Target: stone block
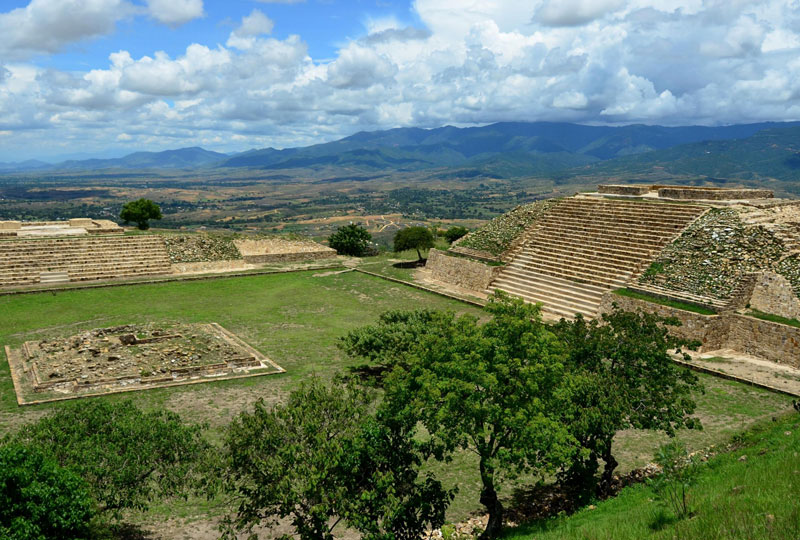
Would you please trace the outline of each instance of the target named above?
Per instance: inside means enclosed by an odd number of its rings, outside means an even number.
[[[426,267],[430,272],[433,279],[475,291],[484,292],[502,268],[501,266],[493,266],[462,257],[455,257],[436,249],[431,249],[429,252]]]
[[[21,221],[0,221],[0,230],[17,230],[21,229],[22,225]]]
[[[93,225],[92,219],[88,218],[71,218],[68,222],[70,227],[83,228],[92,227]]]

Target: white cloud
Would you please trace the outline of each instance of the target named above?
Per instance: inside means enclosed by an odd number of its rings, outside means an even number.
[[[585,24],[622,8],[625,4],[625,0],[545,0],[544,4],[540,7],[535,16],[536,20],[546,25],[555,26],[577,26]]]
[[[0,14],[0,57],[7,59],[19,59],[42,53],[56,53],[68,44],[86,39],[113,33],[117,21],[133,13],[133,7],[126,0],[32,0],[28,6]]]
[[[329,59],[312,58],[302,35],[272,37],[273,21],[258,9],[243,18],[224,44],[190,43],[181,54],[113,52],[105,64],[83,72],[46,69],[22,62],[26,54],[58,48],[78,39],[112,30],[120,14],[97,15],[96,22],[38,43],[9,29],[7,16],[18,17],[45,8],[58,24],[41,15],[15,20],[15,25],[40,32],[63,23],[67,14],[52,2],[38,0],[26,8],[0,16],[7,32],[0,34],[3,66],[0,70],[0,130],[12,130],[19,135],[4,143],[0,154],[40,149],[43,135],[59,144],[88,147],[116,144],[174,147],[207,142],[225,150],[262,146],[292,146],[334,139],[358,131],[393,127],[537,120],[614,123],[709,124],[800,119],[800,7],[796,0],[734,1],[669,0],[587,1],[568,0],[569,12],[548,0],[415,0],[413,6],[419,21],[412,28],[395,18],[365,19],[363,36],[347,42]],[[100,6],[126,8],[124,0],[88,0],[74,6],[105,13]]]
[[[183,24],[204,15],[203,0],[146,0],[149,13],[152,17],[162,23],[175,26]]]

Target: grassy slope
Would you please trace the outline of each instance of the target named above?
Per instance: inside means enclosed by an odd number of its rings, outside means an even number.
[[[505,538],[519,540],[592,539],[637,540],[645,538],[660,539],[800,539],[800,507],[797,503],[800,492],[800,463],[797,458],[800,447],[800,416],[792,412],[778,421],[762,425],[739,438],[740,448],[713,458],[702,468],[698,482],[689,494],[694,517],[676,522],[670,513],[659,528],[655,520],[661,508],[649,486],[639,485],[626,489],[616,498],[598,504],[596,509],[586,509],[568,518],[557,518],[520,527],[507,533]]]
[[[135,399],[143,408],[167,408],[180,413],[189,420],[209,422],[211,440],[219,441],[223,427],[232,417],[261,397],[271,403],[280,400],[310,373],[329,377],[351,364],[335,346],[335,339],[352,328],[374,322],[378,314],[387,309],[425,307],[480,313],[476,308],[362,274],[348,273],[315,277],[312,272],[161,284],[0,297],[0,348],[53,334],[70,335],[89,328],[153,320],[214,321],[231,330],[288,370],[287,374],[139,392],[93,399]],[[708,392],[698,397],[698,413],[707,429],[685,435],[693,449],[719,443],[757,421],[788,407],[789,399],[736,383],[703,377]],[[461,487],[450,511],[450,519],[459,520],[478,507],[477,465],[471,453],[464,453],[446,466],[435,466],[444,483]],[[36,418],[58,404],[17,408],[6,362],[0,361],[0,434]],[[654,449],[664,438],[658,434],[632,431],[621,434],[615,443],[622,471],[640,466],[650,460]],[[156,507],[155,513],[164,516],[201,516],[207,507],[201,499]],[[512,485],[507,484],[501,493],[510,494]],[[41,333],[40,327],[53,330]],[[381,259],[376,266],[388,263]]]

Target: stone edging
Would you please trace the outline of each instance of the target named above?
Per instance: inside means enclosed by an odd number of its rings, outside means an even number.
[[[6,290],[0,291],[0,297],[5,296],[53,292],[67,292],[75,290],[80,290],[137,285],[148,285],[184,281],[202,281],[220,279],[267,275],[310,271],[340,269],[345,267],[341,265],[331,265],[318,267],[295,269],[223,273],[210,275],[165,277],[160,279],[152,279],[132,281],[119,280],[105,281],[94,284],[88,284],[69,287],[60,287],[14,290]]]
[[[796,393],[743,377],[736,376],[722,371],[677,359],[672,359],[678,364],[698,372],[704,373],[725,379],[768,390],[777,393],[793,397],[800,397],[800,393]]]
[[[429,288],[415,283],[404,281],[399,279],[386,276],[377,273],[371,272],[358,268],[353,268],[354,271],[396,283],[412,287],[427,292],[482,308],[486,304],[475,300],[471,300],[447,293]]]

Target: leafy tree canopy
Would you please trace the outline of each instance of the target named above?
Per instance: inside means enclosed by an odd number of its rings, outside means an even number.
[[[585,450],[584,459],[576,461],[566,475],[572,483],[592,485],[599,467],[598,459],[605,461],[601,487],[608,487],[617,464],[612,452],[613,437],[621,430],[629,428],[660,430],[672,436],[677,428],[701,428],[699,421],[690,415],[696,410],[692,393],[701,388],[697,376],[673,362],[672,355],[693,344],[673,336],[669,327],[681,324],[675,319],[667,319],[648,313],[622,311],[615,306],[614,310],[591,322],[579,317],[572,321],[562,320],[552,328],[567,346],[567,370],[570,376],[565,390],[569,395],[561,409],[562,419]]]
[[[149,219],[159,220],[163,217],[159,206],[151,200],[142,198],[135,201],[129,202],[123,205],[120,215],[120,218],[126,223],[132,222],[137,224],[139,230],[147,230],[149,227]]]
[[[370,233],[362,226],[358,224],[350,224],[348,225],[339,227],[336,232],[330,235],[328,239],[329,246],[337,251],[338,254],[360,257],[365,254],[369,243],[372,237]]]
[[[37,422],[26,426],[14,437],[14,441],[40,449],[44,454],[53,458],[60,466],[70,468],[86,481],[101,510],[117,514],[123,509],[145,510],[154,498],[185,494],[197,465],[202,460],[209,445],[201,438],[201,426],[185,425],[175,413],[164,411],[143,412],[130,401],[112,403],[104,400],[94,399],[71,404],[54,411]]]
[[[60,467],[37,449],[15,444],[0,446],[0,538],[8,540],[47,540],[57,538],[67,540],[88,538],[89,524],[93,516],[92,503],[87,486],[83,480],[70,470]]]
[[[482,485],[480,500],[489,513],[489,523],[483,537],[492,538],[499,534],[504,511],[497,492],[501,479],[527,471],[543,472],[553,470],[568,460],[574,445],[565,427],[549,413],[556,407],[557,392],[563,379],[564,350],[556,338],[542,323],[538,307],[499,294],[486,307],[493,318],[483,325],[473,316],[422,312],[387,315],[378,325],[359,330],[343,340],[352,352],[368,351],[371,338],[381,352],[379,357],[394,368],[385,380],[384,414],[408,422],[420,420],[430,434],[433,448],[443,453],[466,448],[476,453]]]
[[[452,496],[431,475],[420,480],[418,470],[424,458],[421,445],[413,439],[413,424],[382,421],[371,412],[373,396],[351,384],[327,386],[314,379],[291,394],[287,404],[269,409],[262,401],[257,402],[253,411],[241,414],[230,426],[225,442],[230,482],[229,488],[240,500],[238,514],[229,524],[228,536],[276,518],[290,518],[297,534],[304,539],[331,540],[335,526],[341,521],[362,532],[364,538],[376,540],[409,540],[419,538],[427,527],[439,527],[444,521],[444,512]]]
[[[420,226],[413,226],[398,230],[394,237],[393,248],[395,252],[399,252],[412,249],[416,249],[419,260],[422,260],[421,250],[429,249],[434,247],[434,236],[428,228]]]

